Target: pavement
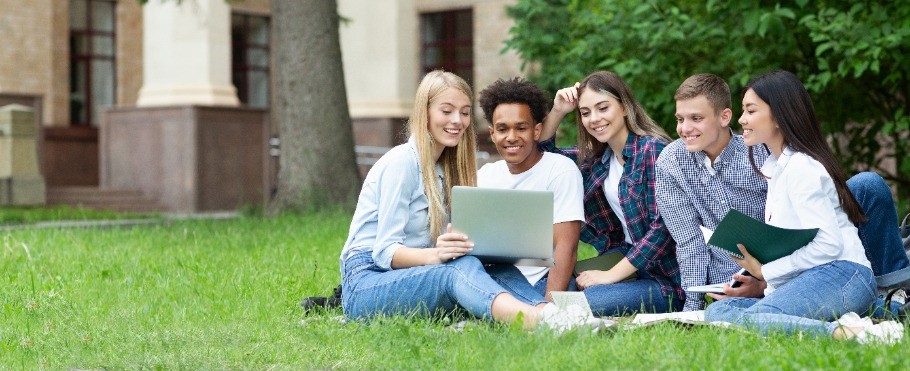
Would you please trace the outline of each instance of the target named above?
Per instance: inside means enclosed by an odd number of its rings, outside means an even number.
[[[65,220],[57,221],[45,221],[25,223],[4,224],[0,224],[0,231],[6,231],[28,229],[67,228],[94,228],[117,227],[126,227],[144,225],[166,224],[173,221],[186,220],[224,220],[236,218],[239,214],[236,212],[207,212],[203,213],[178,214],[170,213],[161,214],[157,217],[151,218],[121,219],[99,220],[87,220],[69,221]]]

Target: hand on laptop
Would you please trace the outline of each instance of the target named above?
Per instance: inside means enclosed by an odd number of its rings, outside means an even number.
[[[430,264],[439,264],[454,260],[459,257],[463,256],[473,249],[474,244],[468,240],[468,236],[458,232],[454,232],[451,223],[447,225],[446,232],[437,238],[435,247],[432,249],[428,249],[432,255],[430,258]]]

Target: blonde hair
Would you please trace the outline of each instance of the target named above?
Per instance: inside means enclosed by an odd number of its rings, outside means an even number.
[[[623,107],[626,114],[625,123],[629,131],[641,136],[650,136],[660,138],[669,141],[669,137],[664,130],[653,121],[644,109],[637,101],[626,83],[615,73],[607,71],[597,71],[587,76],[580,84],[578,91],[580,96],[585,88],[604,94],[618,101]],[[576,113],[576,120],[578,128],[578,141],[577,145],[578,153],[578,163],[582,164],[593,157],[602,155],[608,144],[600,142],[587,131],[583,124],[580,112],[577,108]]]
[[[436,69],[425,76],[418,87],[415,98],[414,109],[409,119],[408,128],[409,134],[415,138],[424,187],[424,192],[429,202],[429,228],[431,237],[434,244],[437,237],[444,232],[449,213],[452,187],[457,185],[468,186],[476,186],[476,165],[475,160],[476,136],[472,116],[457,146],[444,148],[438,161],[435,157],[437,143],[432,137],[428,129],[429,119],[429,107],[439,95],[449,88],[454,88],[465,94],[469,99],[473,97],[470,86],[461,78],[451,73]],[[436,165],[439,164],[443,174],[443,189],[440,190]]]

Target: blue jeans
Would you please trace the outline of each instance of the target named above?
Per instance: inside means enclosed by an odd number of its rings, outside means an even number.
[[[492,279],[485,271],[483,266],[476,257],[466,256],[441,264],[383,271],[375,265],[369,252],[350,256],[343,264],[343,278],[342,305],[344,313],[348,318],[359,319],[382,315],[413,314],[430,315],[430,314],[450,312],[458,308],[462,308],[475,317],[492,320],[491,308],[494,297],[507,291]]]
[[[540,295],[545,295],[548,282],[548,277],[549,271],[548,274],[542,278],[536,283],[533,286],[537,291]],[[567,287],[566,291],[578,291],[576,282],[575,277],[571,277]]]
[[[526,278],[516,266],[508,264],[498,264],[485,266],[486,271],[494,281],[504,288],[511,294],[518,299],[531,305],[535,305],[547,302],[545,296],[545,291],[538,291],[537,287],[530,284]],[[544,282],[544,279],[539,280]]]
[[[867,222],[863,223],[858,226],[860,238],[865,249],[867,257],[871,263],[874,275],[878,276],[896,271],[910,266],[898,229],[897,213],[892,197],[891,190],[880,176],[871,172],[862,172],[847,180],[847,184],[868,219]]]
[[[807,270],[763,298],[730,298],[712,303],[706,308],[705,317],[706,321],[723,321],[754,329],[766,334],[771,331],[780,331],[791,333],[800,331],[815,335],[830,335],[839,325],[834,321],[847,312],[855,312],[862,315],[869,311],[876,299],[875,281],[871,269],[856,263],[845,261],[834,261]]]
[[[628,315],[634,313],[661,313],[681,310],[683,302],[674,295],[664,296],[661,290],[659,283],[643,271],[639,271],[639,278],[635,280],[606,285],[594,285],[583,290],[594,314],[598,316],[615,316]]]
[[[862,172],[849,179],[846,183],[869,220],[858,226],[860,239],[865,249],[866,256],[870,261],[874,275],[879,276],[905,268],[910,265],[897,228],[897,214],[890,188],[879,175],[871,172]],[[872,314],[875,318],[890,318],[886,312],[883,299],[878,299]],[[896,302],[891,304],[890,313],[897,313],[900,304]]]

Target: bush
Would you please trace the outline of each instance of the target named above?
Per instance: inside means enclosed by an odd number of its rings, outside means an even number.
[[[714,1],[552,0],[519,0],[508,12],[515,21],[505,48],[518,51],[531,78],[550,92],[569,85],[595,70],[611,70],[623,77],[652,116],[670,133],[675,132],[675,104],[672,97],[679,83],[694,73],[710,72],[727,79],[736,99],[741,97],[740,90],[750,77],[775,69],[784,69],[794,72],[805,82],[814,99],[820,119],[833,144],[843,166],[851,172],[875,170],[898,189],[903,210],[910,210],[910,109],[906,98],[910,95],[910,59],[904,58],[910,51],[910,2],[856,3],[851,1],[735,2]],[[573,136],[574,127],[563,127],[564,131]]]

